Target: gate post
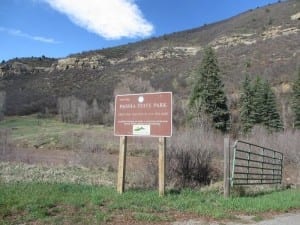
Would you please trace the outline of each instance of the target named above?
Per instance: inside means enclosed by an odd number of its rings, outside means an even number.
[[[225,137],[224,140],[224,197],[227,198],[230,196],[230,142],[229,137]]]

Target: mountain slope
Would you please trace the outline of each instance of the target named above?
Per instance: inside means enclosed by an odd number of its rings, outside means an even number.
[[[6,95],[5,110],[5,115],[26,114],[48,110],[57,112],[57,101],[59,97],[74,96],[91,104],[95,98],[103,115],[110,112],[115,93],[128,92],[153,91],[157,90],[174,92],[177,104],[183,104],[190,91],[191,74],[201,60],[204,46],[210,45],[216,50],[230,107],[234,111],[236,107],[239,86],[246,73],[252,76],[260,75],[269,80],[277,93],[280,106],[285,117],[289,116],[288,101],[288,96],[290,92],[290,83],[294,79],[300,60],[300,0],[290,0],[243,13],[227,20],[197,28],[118,47],[75,54],[63,59],[50,59],[45,57],[14,59],[0,64],[0,91]]]

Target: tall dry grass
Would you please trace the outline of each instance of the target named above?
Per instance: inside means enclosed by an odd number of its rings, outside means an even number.
[[[11,130],[9,129],[0,129],[0,158],[1,160],[6,159],[8,154],[9,154],[12,147],[11,134]]]
[[[262,127],[255,127],[250,134],[244,137],[239,138],[255,144],[278,151],[283,153],[283,167],[284,171],[283,178],[283,183],[290,185],[300,185],[300,130],[295,130],[289,129],[281,132],[275,133],[271,133]]]
[[[262,127],[258,126],[256,127],[254,127],[254,128],[250,134],[241,138],[252,143],[276,150],[282,152],[284,155],[285,163],[292,163],[298,165],[300,168],[300,131],[298,130],[291,130],[291,129],[283,131],[284,132],[271,133]]]

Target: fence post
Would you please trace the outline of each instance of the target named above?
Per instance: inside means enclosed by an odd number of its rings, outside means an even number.
[[[230,196],[230,144],[229,137],[225,137],[224,140],[224,197],[227,198]]]

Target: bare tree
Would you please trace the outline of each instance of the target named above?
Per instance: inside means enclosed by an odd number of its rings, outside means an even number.
[[[6,92],[2,91],[0,91],[0,120],[2,120],[4,115],[5,102],[6,96]]]

